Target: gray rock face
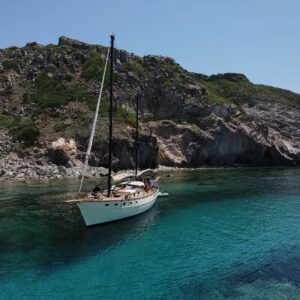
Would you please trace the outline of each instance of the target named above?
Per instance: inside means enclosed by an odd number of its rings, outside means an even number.
[[[113,142],[113,167],[115,171],[119,170],[134,169],[134,158],[135,154],[134,143],[132,140],[125,139],[117,139],[115,138]],[[158,165],[158,151],[157,142],[155,138],[150,136],[141,135],[139,139],[138,162],[139,168],[156,168]],[[95,141],[93,148],[93,153],[89,162],[90,165],[96,167],[102,166],[104,167],[108,167],[108,144],[107,140],[103,140],[99,141]],[[85,151],[87,145],[84,145],[82,150]],[[84,154],[80,158],[83,162],[84,158]]]
[[[183,167],[199,167],[204,165],[209,166],[230,166],[251,165],[255,166],[276,165],[295,165],[299,162],[300,152],[297,148],[293,149],[291,141],[282,138],[281,142],[276,132],[271,132],[267,133],[254,131],[257,126],[252,123],[246,123],[237,125],[238,117],[234,122],[226,123],[220,119],[211,118],[210,122],[210,128],[209,132],[201,130],[198,126],[182,125],[171,123],[152,124],[152,132],[156,137],[158,142],[159,152],[158,160],[160,165]]]
[[[75,39],[73,39],[63,36],[59,37],[58,46],[69,46],[80,49],[91,49],[91,46],[89,44],[79,41]]]

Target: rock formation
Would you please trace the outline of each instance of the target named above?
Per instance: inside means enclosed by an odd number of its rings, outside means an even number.
[[[133,168],[134,162],[134,110],[136,93],[141,92],[141,127],[140,160],[139,165],[143,168],[163,165],[175,167],[228,166],[245,166],[300,165],[300,94],[268,86],[252,84],[244,74],[227,73],[209,76],[188,72],[169,57],[149,55],[142,57],[117,49],[115,53],[115,83],[114,94],[115,104],[114,121],[114,170]],[[97,45],[92,45],[61,36],[57,45],[50,44],[45,46],[32,42],[21,48],[11,47],[0,51],[0,177],[30,177],[77,176],[83,161],[103,69],[107,48]],[[100,117],[96,132],[95,141],[90,161],[92,175],[96,176],[103,173],[107,163],[107,135],[108,81],[106,81],[103,100],[100,109]]]

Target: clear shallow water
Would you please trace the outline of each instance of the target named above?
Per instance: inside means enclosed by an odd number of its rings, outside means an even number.
[[[0,182],[0,299],[9,299],[167,299],[300,299],[300,169],[228,169],[218,170],[174,173],[173,177],[162,177],[161,188],[170,193],[170,198],[161,198],[150,211],[140,216],[118,222],[86,229],[77,209],[63,203],[78,186],[78,181],[52,181],[48,183],[25,184],[19,183],[11,184]]]

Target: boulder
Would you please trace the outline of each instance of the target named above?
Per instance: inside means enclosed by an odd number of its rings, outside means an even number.
[[[40,45],[36,42],[30,42],[26,43],[25,47],[34,47]]]
[[[22,50],[20,49],[16,49],[14,53],[14,57],[15,57],[19,58],[23,56]]]
[[[225,73],[223,74],[218,74],[210,76],[210,79],[214,80],[217,79],[224,79],[236,82],[241,81],[249,81],[249,80],[244,74],[236,73]]]
[[[91,49],[91,45],[88,44],[75,39],[72,39],[64,36],[60,36],[62,37],[59,37],[58,46],[68,46],[80,49],[87,50]]]
[[[52,163],[61,166],[68,166],[70,157],[69,156],[65,150],[61,148],[49,148],[47,149],[49,158]]]
[[[34,58],[34,63],[38,64],[39,65],[43,64],[45,62],[45,58],[44,57],[42,54],[39,54],[37,53]]]

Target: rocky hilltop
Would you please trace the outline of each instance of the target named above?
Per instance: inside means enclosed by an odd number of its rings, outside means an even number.
[[[136,93],[141,92],[141,120],[140,167],[145,168],[161,165],[173,167],[232,166],[300,165],[300,95],[286,90],[251,83],[244,74],[229,73],[210,76],[188,72],[171,58],[153,55],[141,57],[117,48],[115,52],[114,96],[115,100],[114,118],[115,122],[114,132],[113,163],[115,170],[132,168],[134,160],[134,129],[135,121],[134,110]],[[0,50],[0,178],[32,178],[70,176],[78,176],[87,146],[91,122],[97,99],[107,48],[99,45],[92,45],[65,37],[60,37],[58,44],[41,45],[35,42],[28,43],[22,48],[12,47]],[[90,175],[97,176],[105,171],[108,145],[107,141],[108,129],[108,77],[105,81],[104,95],[100,109],[100,118],[97,128],[94,147],[90,162]]]

